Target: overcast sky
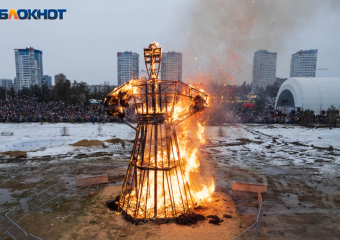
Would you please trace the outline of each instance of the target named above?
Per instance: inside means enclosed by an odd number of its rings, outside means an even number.
[[[319,49],[317,68],[327,68],[327,71],[317,71],[317,77],[340,77],[340,52],[339,48],[340,36],[340,10],[338,0],[317,1],[313,0],[278,0],[274,1],[264,0],[253,1],[247,0],[173,0],[169,1],[141,0],[102,0],[98,1],[82,0],[15,0],[1,0],[1,9],[67,9],[63,20],[0,20],[1,41],[0,48],[0,78],[14,79],[15,75],[14,49],[30,47],[43,51],[43,60],[44,74],[54,77],[55,74],[63,73],[71,80],[83,81],[89,84],[101,84],[108,80],[112,84],[117,84],[117,52],[129,50],[140,54],[140,69],[145,68],[142,56],[143,48],[153,41],[159,42],[165,52],[174,51],[184,52],[183,61],[184,81],[195,81],[195,74],[202,73],[207,75],[214,72],[219,83],[230,83],[231,75],[234,83],[251,82],[252,60],[255,51],[265,49],[278,53],[277,66],[277,77],[289,77],[290,55],[301,49]]]

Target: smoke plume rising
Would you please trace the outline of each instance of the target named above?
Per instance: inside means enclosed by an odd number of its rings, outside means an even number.
[[[261,49],[278,52],[277,66],[281,66],[282,70],[277,72],[277,77],[289,77],[290,55],[304,47],[317,48],[317,46],[304,44],[310,40],[303,37],[311,34],[317,38],[323,38],[318,35],[318,29],[313,26],[317,25],[322,28],[321,19],[332,15],[334,20],[322,23],[326,25],[332,25],[336,30],[339,19],[340,1],[336,0],[290,0],[254,0],[201,0],[196,2],[191,2],[191,11],[187,13],[189,25],[185,26],[183,24],[177,25],[184,32],[188,32],[188,41],[183,52],[183,68],[185,72],[184,79],[197,82],[197,78],[204,78],[204,82],[212,80],[217,83],[240,84],[244,81],[251,82],[252,76],[252,62],[254,52]]]

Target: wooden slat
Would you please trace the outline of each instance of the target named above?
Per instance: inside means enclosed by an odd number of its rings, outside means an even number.
[[[261,193],[267,193],[267,185],[250,184],[242,183],[233,182],[232,185],[232,190],[235,191],[253,192],[257,193],[258,191],[259,189]]]
[[[88,177],[78,178],[76,180],[77,187],[87,186],[90,185],[95,184],[99,184],[108,183],[108,175],[105,175],[101,176],[92,176]]]

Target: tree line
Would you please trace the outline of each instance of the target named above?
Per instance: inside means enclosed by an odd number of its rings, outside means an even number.
[[[41,88],[39,85],[33,85],[28,88],[24,88],[16,92],[13,87],[8,90],[0,86],[0,100],[13,99],[15,98],[22,99],[29,97],[34,97],[40,102],[51,102],[49,101],[58,102],[62,102],[67,105],[72,104],[83,104],[88,105],[90,99],[102,99],[108,95],[112,90],[110,86],[105,86],[104,91],[99,91],[95,90],[92,94],[87,88],[85,82],[78,82],[74,80],[72,84],[70,80],[66,79],[65,81],[60,81],[51,89],[47,84],[43,84]]]

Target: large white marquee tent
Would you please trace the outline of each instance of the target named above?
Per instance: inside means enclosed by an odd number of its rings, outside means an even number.
[[[319,114],[322,110],[326,111],[333,104],[338,110],[340,107],[340,78],[290,78],[284,82],[280,88],[276,98],[275,107],[276,109],[280,109],[284,112],[288,112],[294,109],[308,110],[313,110],[315,114]]]

